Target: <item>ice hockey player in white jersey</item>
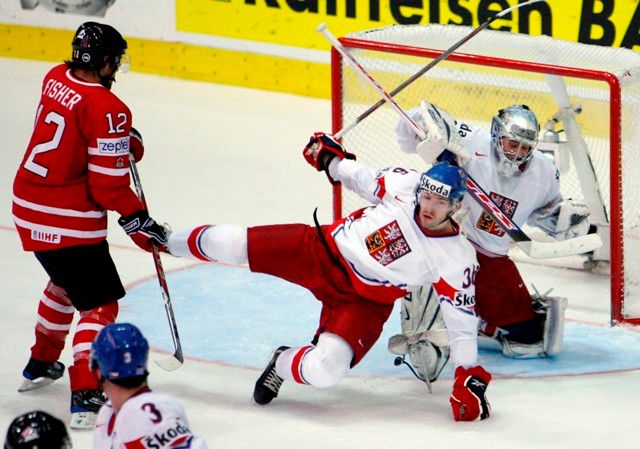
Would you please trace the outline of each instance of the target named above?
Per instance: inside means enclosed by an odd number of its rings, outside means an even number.
[[[91,361],[92,369],[97,371],[103,384],[103,390],[109,399],[99,411],[94,432],[94,449],[207,449],[206,443],[199,437],[192,433],[183,407],[177,400],[169,396],[151,391],[147,382],[148,343],[138,328],[130,323],[115,323],[103,328],[91,346]]]
[[[420,106],[409,111],[410,116],[421,123],[427,132],[427,139],[421,140],[406,122],[399,122],[396,129],[397,138],[402,150],[409,153],[418,153],[425,161],[452,160],[466,170],[504,212],[521,228],[525,223],[538,227],[558,240],[562,240],[586,234],[590,228],[587,219],[590,212],[587,205],[571,199],[563,199],[559,189],[559,174],[552,161],[535,149],[538,140],[539,126],[536,116],[526,105],[513,105],[500,110],[492,119],[491,132],[455,120],[450,114],[434,105],[423,101]],[[471,197],[465,197],[464,206],[469,212],[463,226],[463,232],[475,247],[480,268],[476,277],[476,299],[477,311],[481,319],[481,333],[498,339],[505,355],[518,358],[543,357],[558,353],[561,348],[566,299],[536,294],[531,296],[515,264],[508,256],[511,240],[502,228]]]
[[[396,167],[380,171],[357,163],[354,157],[329,135],[316,132],[303,151],[304,158],[319,171],[325,171],[332,183],[339,182],[373,204],[329,225],[317,225],[291,224],[259,226],[246,228],[234,225],[206,225],[175,232],[169,237],[168,250],[172,255],[238,264],[248,264],[252,271],[274,275],[307,288],[322,304],[318,329],[310,344],[299,347],[282,346],[276,349],[255,386],[253,397],[256,403],[266,405],[276,397],[284,380],[321,388],[333,386],[363,358],[377,340],[396,300],[411,290],[427,283],[435,287],[447,326],[452,359],[456,367],[454,385],[450,401],[456,421],[489,418],[490,410],[484,393],[492,376],[477,363],[477,319],[474,303],[474,278],[477,267],[474,252],[450,216],[459,209],[465,190],[465,171],[445,163],[439,164],[423,173]]]

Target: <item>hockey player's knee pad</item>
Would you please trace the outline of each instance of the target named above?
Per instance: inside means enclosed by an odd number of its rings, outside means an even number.
[[[63,288],[58,286],[51,281],[50,280],[45,288],[45,296],[47,292],[55,297],[61,302],[65,303],[71,307],[72,303],[68,296],[67,291]]]
[[[222,262],[242,265],[248,263],[247,236],[247,228],[238,225],[226,224],[213,226],[207,230],[203,239],[203,248],[206,253],[216,260]]]
[[[118,301],[114,301],[116,300],[110,302],[89,310],[83,311],[80,312],[80,320],[91,320],[96,322],[105,326],[114,323],[118,314],[119,308]]]
[[[304,376],[308,383],[316,387],[321,388],[331,387],[344,377],[350,368],[351,361],[354,355],[353,351],[347,342],[339,336],[329,333],[322,333],[319,338],[316,347],[306,355],[303,364],[303,370]]]

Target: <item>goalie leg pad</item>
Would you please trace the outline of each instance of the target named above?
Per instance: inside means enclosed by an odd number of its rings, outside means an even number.
[[[558,354],[561,349],[563,341],[564,321],[564,317],[567,306],[567,298],[559,297],[548,297],[548,304],[544,326],[543,347],[545,354],[550,356]]]
[[[409,353],[409,344],[408,337],[403,334],[397,334],[389,338],[388,343],[388,351],[393,354],[400,355],[405,355]]]
[[[421,340],[409,345],[409,354],[411,362],[420,376],[430,383],[436,381],[441,371],[449,359],[449,347],[438,347],[428,340]]]
[[[535,342],[537,343],[528,344],[512,341],[505,337],[502,337],[502,351],[505,356],[518,359],[540,358],[546,356],[543,346],[543,341]]]
[[[402,334],[392,336],[389,340],[388,345],[389,352],[399,355],[409,355],[409,359],[417,374],[427,385],[431,392],[430,383],[436,380],[449,359],[449,348],[448,335],[438,300],[433,289],[430,285],[428,288],[421,288],[407,295],[402,301],[401,322]]]
[[[502,336],[502,350],[504,355],[513,358],[535,358],[553,356],[558,354],[561,350],[563,341],[564,321],[564,316],[567,305],[567,298],[559,297],[544,297],[544,305],[546,314],[544,322],[543,336],[541,341],[529,344],[512,341],[506,336]]]

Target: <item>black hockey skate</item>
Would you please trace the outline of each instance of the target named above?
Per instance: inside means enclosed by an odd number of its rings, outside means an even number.
[[[65,365],[58,361],[50,362],[41,361],[31,358],[22,373],[24,378],[23,382],[17,391],[23,392],[43,387],[52,383],[63,376],[65,368]]]
[[[256,403],[260,405],[266,405],[276,398],[284,379],[277,375],[275,367],[276,361],[279,355],[285,350],[290,348],[287,346],[281,346],[274,351],[264,371],[257,381],[254,389],[253,398]]]
[[[88,389],[76,391],[71,393],[71,420],[70,427],[76,429],[90,429],[94,427],[98,412],[101,407],[108,399],[101,391]]]

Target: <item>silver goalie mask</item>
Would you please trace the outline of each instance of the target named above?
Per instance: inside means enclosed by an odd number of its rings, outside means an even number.
[[[498,172],[505,177],[511,177],[515,174],[526,169],[536,146],[540,127],[535,114],[525,105],[513,105],[500,110],[497,115],[493,117],[491,129],[491,144],[492,152],[497,161]]]

